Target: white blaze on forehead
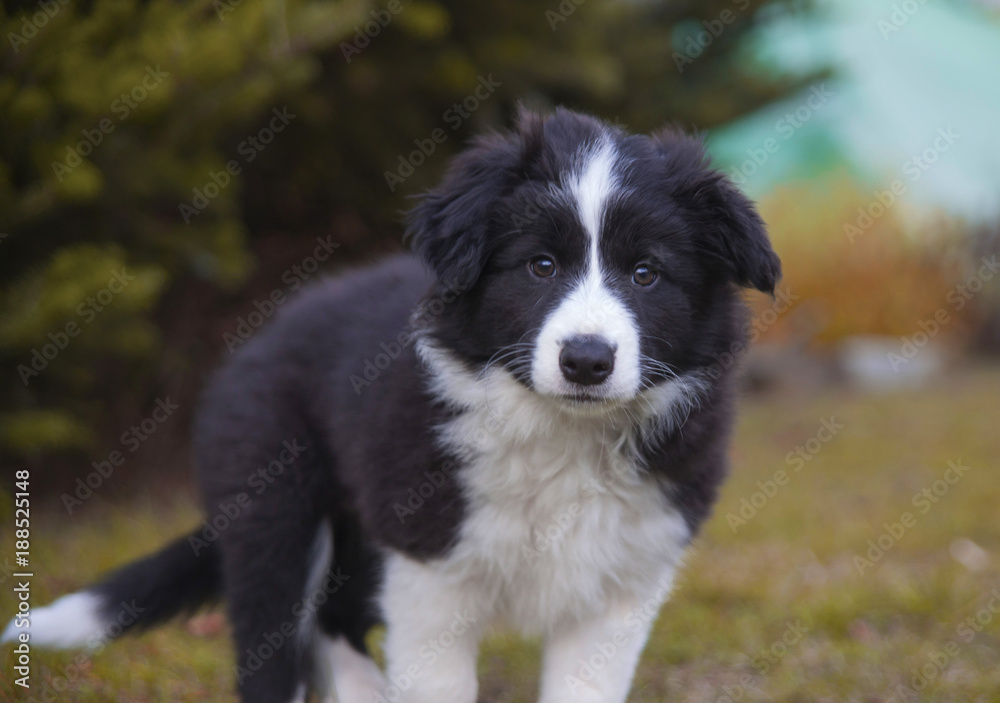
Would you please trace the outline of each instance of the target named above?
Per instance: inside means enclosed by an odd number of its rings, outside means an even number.
[[[605,382],[590,389],[593,394],[614,398],[631,397],[637,392],[640,378],[639,365],[639,339],[634,318],[623,302],[615,296],[606,284],[600,256],[600,245],[604,215],[619,186],[616,170],[618,155],[611,139],[603,138],[589,146],[580,156],[573,171],[564,181],[563,188],[574,205],[581,225],[587,237],[587,253],[585,269],[579,281],[550,315],[539,334],[532,363],[532,380],[538,392],[561,395],[579,391],[563,377],[558,358],[565,342],[574,335],[598,335],[616,348],[614,371]]]
[[[589,237],[590,258],[592,269],[599,261],[599,243],[603,218],[607,203],[617,187],[617,178],[615,172],[616,151],[609,139],[601,139],[581,156],[578,172],[574,173],[568,185],[575,201],[581,223]]]

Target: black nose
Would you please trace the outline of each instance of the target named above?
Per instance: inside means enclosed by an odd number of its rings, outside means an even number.
[[[595,385],[600,383],[610,376],[614,368],[615,348],[600,337],[589,335],[572,337],[565,344],[560,354],[560,368],[566,379],[574,383],[585,385]]]

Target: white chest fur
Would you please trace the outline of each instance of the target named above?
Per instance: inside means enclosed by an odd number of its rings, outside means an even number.
[[[568,413],[546,399],[536,396],[501,371],[470,382],[475,387],[460,387],[455,373],[444,374],[450,387],[436,389],[466,410],[441,430],[441,441],[463,457],[464,468],[459,474],[469,507],[456,546],[446,559],[427,565],[480,613],[529,633],[548,630],[565,617],[580,618],[606,609],[610,603],[653,591],[665,572],[677,563],[690,536],[684,520],[668,502],[657,484],[628,458],[629,439],[624,421],[602,415],[586,416]]]

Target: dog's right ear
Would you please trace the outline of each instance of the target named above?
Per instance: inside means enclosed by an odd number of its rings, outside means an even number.
[[[535,140],[541,133],[539,117],[522,110],[516,132],[500,135],[495,134],[479,138],[467,149],[453,159],[441,184],[421,198],[420,202],[408,213],[406,234],[413,248],[435,273],[439,281],[460,290],[468,290],[476,283],[495,245],[490,236],[490,220],[494,203],[513,188],[522,176],[523,165],[537,147]]]

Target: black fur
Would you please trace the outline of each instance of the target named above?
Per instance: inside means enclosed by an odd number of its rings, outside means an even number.
[[[110,575],[90,590],[101,597],[104,607],[103,617],[110,623],[117,623],[118,628],[109,629],[108,635],[116,635],[133,630],[142,630],[162,623],[183,612],[192,612],[219,597],[222,591],[222,584],[217,546],[210,544],[196,554],[189,543],[194,534],[176,540],[157,553],[131,563]]]
[[[364,650],[364,632],[378,619],[371,600],[378,587],[380,553],[392,548],[422,560],[446,554],[468,509],[454,477],[462,463],[435,443],[433,429],[455,412],[429,393],[426,374],[412,344],[415,334],[425,335],[476,370],[514,342],[531,342],[584,265],[583,233],[573,209],[552,194],[581,146],[606,134],[624,157],[623,192],[606,210],[600,254],[610,269],[607,282],[635,315],[642,333],[641,352],[681,373],[705,372],[711,386],[679,431],[649,439],[639,449],[646,467],[670,479],[670,497],[695,532],[708,514],[724,474],[733,400],[733,370],[720,364],[724,354],[739,346],[745,317],[736,285],[772,292],[781,268],[753,206],[722,175],[708,167],[701,142],[669,130],[652,137],[632,136],[586,116],[560,110],[548,119],[525,113],[516,131],[481,139],[456,159],[442,183],[411,212],[409,237],[422,260],[402,255],[323,283],[302,295],[235,355],[207,390],[196,425],[195,450],[204,504],[210,517],[232,504],[245,506],[196,562],[186,557],[182,542],[123,571],[102,588],[116,600],[142,596],[150,606],[150,624],[213,595],[221,577],[234,626],[239,665],[245,664],[269,635],[293,618],[305,592],[312,545],[319,531],[332,525],[336,550],[331,572],[347,577],[315,612],[318,626]],[[239,684],[243,703],[286,701],[309,674],[310,660],[296,643],[288,643]],[[154,580],[174,571],[199,582],[157,601]],[[545,280],[527,274],[526,262],[541,253],[555,257],[561,274]],[[660,278],[646,289],[632,285],[630,276],[637,260],[656,266]],[[530,387],[525,350],[502,361],[518,380]],[[414,514],[399,513],[425,481],[436,488]],[[644,382],[663,381],[664,372],[645,368]],[[280,458],[290,444],[297,450],[285,463]],[[277,460],[281,469],[267,474],[266,466]]]

